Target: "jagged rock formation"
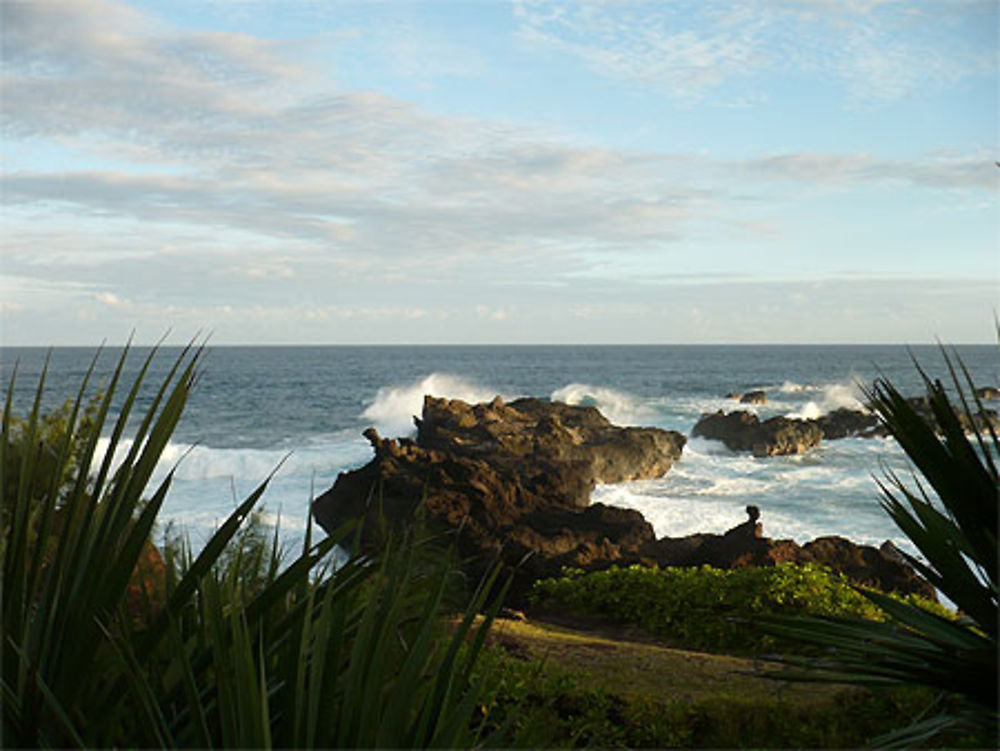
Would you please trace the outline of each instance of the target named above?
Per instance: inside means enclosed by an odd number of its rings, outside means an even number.
[[[760,511],[751,505],[747,509],[750,519],[722,534],[697,534],[679,538],[666,537],[645,545],[641,551],[644,557],[660,565],[691,566],[706,564],[720,568],[772,565],[783,562],[820,564],[842,573],[854,583],[887,591],[919,594],[936,602],[936,593],[933,587],[909,566],[892,543],[887,540],[880,548],[857,544],[840,536],[825,536],[801,545],[791,540],[775,540],[764,536],[762,526],[757,520]]]
[[[662,476],[680,456],[686,438],[681,434],[654,428],[621,428],[612,425],[596,408],[521,398],[506,405],[499,397],[484,405],[427,397],[418,423],[417,441],[382,439],[373,428],[365,432],[375,450],[375,458],[363,468],[341,474],[333,487],[314,501],[313,512],[318,523],[329,532],[350,519],[363,518],[362,544],[377,545],[381,523],[409,523],[418,507],[429,523],[453,531],[461,528],[459,543],[462,554],[481,560],[499,555],[511,563],[528,556],[524,571],[557,571],[560,565],[589,565],[597,560],[612,561],[654,539],[652,527],[639,512],[589,503],[595,484]]]
[[[761,421],[757,415],[741,410],[727,413],[721,410],[714,413],[703,414],[692,430],[692,436],[721,441],[733,451],[751,451],[757,456],[771,456],[803,453],[818,445],[822,439],[833,440],[849,437],[888,437],[888,431],[875,414],[866,410],[839,408],[817,418],[809,419],[774,417]],[[983,409],[971,421],[965,412],[956,412],[956,417],[967,431],[975,427],[981,430],[989,426],[1000,430],[1000,421],[995,410]],[[925,397],[914,397],[907,400],[922,418],[932,425],[937,425],[929,402]]]
[[[621,428],[611,425],[596,409],[528,399],[472,405],[459,401],[426,397],[416,440],[381,438],[373,428],[366,431],[376,455],[364,468],[340,474],[334,486],[315,500],[312,513],[327,532],[361,517],[361,544],[368,548],[377,547],[385,526],[408,525],[419,515],[432,527],[454,535],[470,576],[476,577],[499,558],[516,574],[510,602],[515,603],[536,577],[556,575],[562,566],[598,569],[617,564],[745,566],[767,565],[786,560],[824,562],[857,580],[888,590],[925,591],[930,588],[903,563],[868,546],[858,546],[846,540],[800,546],[793,542],[763,538],[758,509],[748,506],[750,520],[725,533],[656,539],[653,528],[638,511],[588,503],[595,483],[659,477],[679,458],[686,439],[678,433],[652,428]]]
[[[873,412],[845,408],[839,408],[810,421],[819,427],[823,439],[831,440],[854,436],[863,437],[885,436],[889,434]]]
[[[703,415],[692,430],[692,436],[721,441],[733,451],[752,451],[755,456],[766,456],[800,454],[818,445],[822,437],[819,427],[810,422],[782,417],[775,417],[762,421],[755,414],[744,411],[725,413],[721,410],[714,413]]]

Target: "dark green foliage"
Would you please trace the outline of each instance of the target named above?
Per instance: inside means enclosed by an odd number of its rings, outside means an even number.
[[[926,421],[889,382],[878,381],[868,395],[872,405],[933,493],[915,478],[909,485],[890,472],[881,484],[883,507],[922,555],[909,561],[962,611],[958,620],[941,618],[873,592],[862,593],[886,612],[890,622],[876,624],[844,619],[778,620],[765,624],[771,632],[828,650],[821,663],[797,663],[802,667],[823,670],[802,677],[881,685],[918,684],[934,688],[942,697],[936,710],[927,718],[883,739],[886,744],[908,745],[926,741],[941,732],[965,729],[979,734],[987,745],[996,745],[998,738],[998,668],[997,629],[998,607],[997,530],[1000,487],[997,464],[1000,459],[1000,441],[992,428],[978,429],[972,415],[983,411],[967,372],[963,381],[945,352],[959,406],[958,411],[943,385],[922,373],[935,425]],[[970,437],[962,423],[973,428]]]
[[[871,619],[883,618],[881,610],[850,586],[844,578],[816,565],[780,564],[772,567],[723,570],[709,567],[660,569],[636,565],[625,569],[614,567],[604,571],[588,573],[568,569],[563,577],[536,582],[530,595],[534,602],[555,608],[575,610],[603,615],[620,622],[637,624],[675,646],[743,654],[758,654],[775,649],[779,645],[772,636],[753,628],[753,619],[763,615],[794,614],[853,616]],[[921,600],[921,607],[933,609],[944,617],[946,609]]]
[[[125,353],[103,394],[88,402],[86,378],[72,403],[50,415],[42,414],[43,374],[31,413],[24,421],[13,418],[8,390],[0,448],[3,591],[2,739],[5,747],[379,747],[472,746],[480,739],[482,703],[490,688],[487,679],[471,680],[493,615],[472,635],[473,618],[484,606],[493,582],[484,582],[470,600],[459,624],[448,633],[441,618],[444,593],[451,590],[452,569],[428,564],[412,535],[392,541],[376,560],[355,554],[335,569],[329,555],[337,542],[350,548],[351,528],[313,544],[309,527],[303,551],[281,562],[276,537],[269,541],[249,520],[267,486],[266,480],[231,514],[196,557],[184,544],[168,547],[162,560],[148,542],[156,517],[169,489],[172,473],[155,489],[148,483],[177,423],[195,379],[200,351],[185,350],[153,397],[147,413],[130,422],[149,359],[121,402],[114,425],[105,425],[124,368]],[[131,424],[137,424],[124,459],[115,467],[111,460]],[[109,433],[107,454],[97,456],[97,439]],[[136,583],[137,564],[152,557],[159,564],[144,568]]]
[[[32,498],[40,498],[48,491],[54,479],[61,492],[67,492],[80,473],[88,438],[93,430],[96,413],[100,405],[101,395],[97,394],[87,402],[81,414],[77,415],[75,427],[70,431],[70,420],[74,412],[75,401],[69,398],[58,408],[39,414],[33,431],[29,433],[29,421],[12,416],[7,427],[3,474],[5,486],[3,499],[16,499],[26,453],[33,453],[34,469],[26,490]],[[68,438],[68,454],[64,461],[59,454]]]

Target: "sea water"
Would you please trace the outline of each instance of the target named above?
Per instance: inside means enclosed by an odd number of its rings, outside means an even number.
[[[915,360],[933,377],[948,378],[939,348],[890,346],[747,346],[547,346],[213,347],[208,350],[184,416],[158,468],[154,481],[177,468],[159,523],[182,528],[196,546],[263,480],[274,473],[263,501],[265,523],[278,524],[289,545],[301,540],[311,499],[331,486],[339,473],[363,465],[373,454],[361,431],[372,425],[384,436],[411,435],[425,394],[475,401],[532,396],[595,406],[615,424],[657,426],[689,435],[702,412],[748,409],[764,419],[776,415],[815,417],[839,407],[859,407],[863,389],[877,377],[889,378],[906,395],[923,392]],[[723,531],[745,520],[744,506],[759,505],[767,536],[799,541],[835,534],[875,545],[889,538],[907,548],[905,540],[880,507],[876,479],[892,471],[912,483],[905,457],[892,439],[851,438],[825,442],[806,455],[762,458],[732,451],[715,441],[689,439],[681,458],[663,478],[596,487],[591,500],[642,511],[659,536]],[[45,403],[52,406],[75,394],[95,352],[84,348],[4,348],[0,353],[5,383],[16,362],[15,413],[28,410],[47,353],[49,358]],[[960,346],[955,350],[979,386],[1000,382],[996,346]],[[154,359],[148,384],[157,384],[179,352],[165,347]],[[725,395],[757,389],[767,391],[767,405],[740,405]],[[111,347],[97,358],[96,377],[106,377],[121,352]],[[140,347],[129,354],[126,377],[136,372],[148,351]],[[152,392],[145,390],[138,406],[148,405]]]

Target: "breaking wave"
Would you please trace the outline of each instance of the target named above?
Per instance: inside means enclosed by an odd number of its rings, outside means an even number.
[[[818,399],[808,401],[797,409],[786,414],[787,418],[814,419],[841,408],[856,410],[864,410],[863,395],[854,382],[829,384],[821,387],[821,393]]]
[[[461,377],[444,373],[432,373],[410,384],[379,388],[371,403],[361,412],[361,417],[370,421],[382,435],[396,436],[412,434],[415,429],[412,417],[421,415],[425,395],[460,399],[467,402],[474,403],[492,400],[496,393]]]
[[[571,383],[551,393],[550,399],[572,405],[594,406],[607,418],[615,425],[631,426],[649,423],[656,415],[656,411],[633,396],[610,388],[577,383]]]
[[[339,470],[369,459],[371,452],[369,443],[352,431],[345,431],[296,447],[293,451],[283,448],[222,448],[171,442],[164,449],[152,478],[153,483],[161,482],[172,469],[177,481],[205,481],[234,478],[258,483],[277,470],[277,476],[300,476]],[[119,466],[133,446],[133,440],[122,440],[117,446],[112,461],[112,471]],[[101,437],[98,443],[91,471],[96,473],[110,445],[109,437]]]

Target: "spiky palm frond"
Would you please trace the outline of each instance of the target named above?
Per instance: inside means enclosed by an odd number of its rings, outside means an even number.
[[[0,736],[7,747],[131,746],[136,747],[472,747],[478,740],[474,711],[488,688],[473,680],[472,669],[482,648],[488,626],[471,635],[475,615],[485,606],[493,580],[485,582],[469,604],[460,625],[449,635],[442,624],[442,598],[453,569],[417,565],[418,543],[404,536],[373,560],[355,553],[339,566],[330,565],[330,553],[337,544],[350,548],[352,524],[314,544],[311,521],[299,556],[279,566],[277,541],[238,537],[269,484],[267,478],[233,512],[196,556],[184,548],[167,552],[161,599],[136,619],[129,610],[128,590],[173,477],[173,471],[154,489],[149,482],[177,423],[195,380],[201,349],[185,348],[139,420],[130,420],[154,349],[122,399],[103,458],[96,451],[121,385],[127,348],[92,412],[87,412],[85,395],[93,364],[59,431],[47,431],[43,411],[44,371],[28,419],[19,422],[12,414],[13,376],[7,395],[0,446],[0,557],[2,561],[2,722]],[[116,448],[130,446],[116,465]],[[124,435],[137,422],[129,444]]]
[[[933,381],[922,371],[930,420],[886,380],[877,380],[866,396],[921,477],[909,485],[891,471],[879,482],[882,506],[921,554],[907,560],[961,611],[958,619],[949,620],[870,590],[859,590],[890,617],[888,624],[844,619],[768,619],[760,625],[768,631],[824,649],[822,661],[784,659],[804,671],[785,676],[809,680],[831,680],[873,685],[921,684],[938,690],[943,700],[935,714],[880,740],[885,745],[913,745],[948,731],[966,729],[997,740],[998,662],[997,639],[998,599],[997,536],[1000,501],[1000,440],[963,365],[944,351],[958,405],[939,381]]]

